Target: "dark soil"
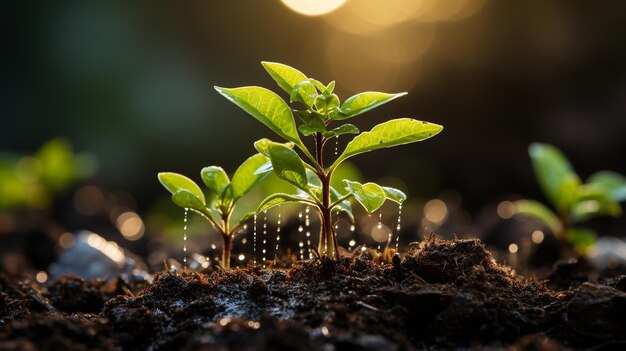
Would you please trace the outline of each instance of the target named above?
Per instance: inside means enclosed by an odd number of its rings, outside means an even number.
[[[572,272],[576,267],[561,267],[546,281],[518,279],[509,268],[497,264],[478,240],[444,241],[433,238],[420,244],[413,244],[405,258],[394,257],[391,264],[378,264],[367,258],[347,257],[338,261],[317,260],[282,271],[256,267],[213,272],[209,274],[187,271],[183,273],[164,272],[157,274],[152,284],[142,289],[122,285],[122,281],[86,283],[77,278],[64,278],[46,289],[27,282],[16,283],[0,279],[0,350],[85,350],[90,349],[117,350],[400,350],[453,348],[553,350],[565,348],[626,349],[626,285],[624,277],[593,283]]]

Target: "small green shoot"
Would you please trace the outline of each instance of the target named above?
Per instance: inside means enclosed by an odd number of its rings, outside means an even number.
[[[369,214],[377,210],[387,199],[401,204],[407,198],[401,191],[371,183],[362,184],[348,180],[343,180],[343,188],[331,187],[333,173],[341,163],[351,157],[371,151],[425,140],[441,132],[443,126],[408,118],[393,119],[378,125],[369,131],[363,133],[353,124],[342,124],[345,120],[358,116],[402,96],[407,93],[392,94],[377,92],[363,92],[350,97],[342,103],[334,92],[335,82],[324,85],[319,81],[308,77],[296,69],[280,63],[262,62],[263,67],[282,89],[288,94],[290,103],[297,102],[301,106],[294,110],[279,95],[265,88],[253,86],[234,88],[214,87],[218,92],[262,123],[287,142],[281,143],[265,139],[258,140],[255,144],[256,149],[271,160],[258,171],[273,170],[279,178],[293,185],[299,190],[297,194],[276,193],[269,196],[258,207],[257,212],[285,202],[299,202],[314,206],[318,211],[322,223],[318,251],[321,255],[333,258],[338,258],[338,248],[333,225],[333,211],[346,213],[353,221],[352,209],[349,200],[353,197]],[[324,160],[324,147],[329,140],[345,134],[356,135],[339,156],[332,162]],[[314,146],[311,152],[300,136],[312,139]],[[295,116],[301,121],[297,126]]]
[[[555,211],[539,202],[531,200],[521,200],[514,203],[516,214],[537,219],[550,229],[557,238],[572,243],[582,254],[595,242],[596,236],[594,232],[588,229],[572,226],[598,216],[608,215],[615,216],[621,215],[621,208],[619,202],[626,200],[626,178],[614,172],[608,171],[603,171],[593,174],[584,184],[563,153],[552,145],[537,143],[532,143],[529,148],[529,153],[536,177],[546,197],[553,207]]]
[[[159,173],[158,178],[161,183],[172,195],[172,201],[178,206],[198,213],[208,220],[211,224],[221,235],[223,240],[222,265],[226,269],[230,268],[231,241],[233,236],[255,212],[248,213],[239,218],[233,218],[232,214],[237,202],[268,175],[271,169],[257,171],[268,162],[268,158],[260,154],[255,154],[242,163],[230,179],[226,173],[221,167],[211,166],[203,168],[201,172],[201,178],[207,190],[206,195],[194,181],[180,174],[168,172]]]

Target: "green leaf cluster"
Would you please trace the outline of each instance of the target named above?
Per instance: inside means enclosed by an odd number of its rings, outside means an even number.
[[[572,228],[572,225],[600,216],[606,215],[617,216],[621,215],[621,208],[619,202],[626,200],[626,178],[614,172],[608,171],[603,171],[593,174],[584,184],[562,152],[552,145],[539,143],[532,143],[529,148],[530,157],[536,177],[546,197],[555,210],[551,209],[539,202],[531,200],[520,200],[515,203],[515,210],[517,214],[538,219],[544,224],[556,235],[571,242],[583,251],[594,242],[595,234],[590,230],[578,228]]]
[[[243,162],[234,173],[231,180],[222,167],[214,166],[205,167],[201,170],[200,175],[206,189],[204,192],[197,183],[185,176],[177,173],[163,172],[158,174],[158,178],[161,183],[172,195],[172,201],[177,205],[200,214],[208,220],[216,230],[224,235],[231,235],[252,216],[254,212],[246,214],[238,218],[233,218],[232,214],[237,201],[250,191],[268,175],[271,169],[265,170],[261,169],[268,161],[267,157],[261,154],[255,154]]]

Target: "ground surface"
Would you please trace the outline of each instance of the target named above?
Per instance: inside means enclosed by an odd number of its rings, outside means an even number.
[[[210,274],[191,272],[179,273],[165,272],[158,274],[152,284],[142,289],[117,282],[84,282],[77,278],[64,278],[46,289],[27,282],[16,283],[7,278],[0,279],[0,350],[85,350],[89,349],[116,350],[400,350],[454,348],[503,348],[556,350],[565,348],[626,349],[626,280],[624,276],[598,283],[588,282],[572,264],[561,267],[548,281],[518,280],[507,267],[497,264],[478,240],[441,241],[433,238],[423,243],[413,245],[404,259],[395,258],[392,264],[375,264],[369,259],[354,257],[336,261],[324,260],[306,263],[287,270],[273,270],[257,267],[214,272]]]

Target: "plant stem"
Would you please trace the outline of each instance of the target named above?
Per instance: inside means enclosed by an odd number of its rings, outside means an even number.
[[[322,185],[322,205],[320,209],[321,223],[319,244],[318,247],[319,254],[328,257],[338,259],[338,252],[337,243],[332,222],[332,206],[330,196],[330,181],[332,171],[327,172],[323,171],[320,178]],[[316,145],[316,160],[322,170],[323,170],[323,148],[325,141],[325,139],[321,133],[316,133],[315,139]]]
[[[231,245],[231,236],[227,234],[222,234],[223,243],[222,262],[222,267],[225,269],[230,269],[230,265]]]

